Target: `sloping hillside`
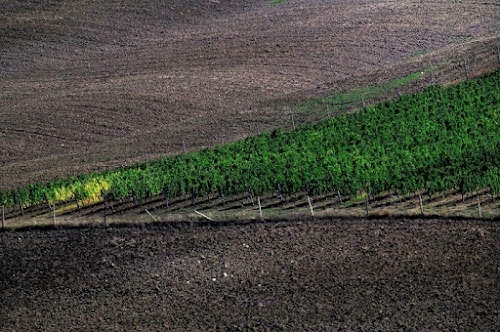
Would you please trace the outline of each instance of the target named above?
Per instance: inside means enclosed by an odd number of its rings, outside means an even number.
[[[470,1],[458,2],[412,1],[320,1],[300,0],[274,4],[269,1],[236,0],[232,1],[181,0],[169,1],[7,1],[0,2],[0,190],[35,181],[44,181],[70,173],[104,169],[157,155],[181,151],[184,142],[188,149],[220,143],[222,134],[226,142],[260,130],[284,124],[286,114],[297,100],[405,76],[421,68],[442,64],[441,78],[456,79],[457,64],[444,61],[466,56],[472,60],[469,66],[478,68],[495,62],[494,44],[498,42],[500,14],[497,2]],[[308,115],[303,113],[302,120],[309,120]]]

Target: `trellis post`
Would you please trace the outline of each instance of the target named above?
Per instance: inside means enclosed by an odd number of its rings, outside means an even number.
[[[253,206],[254,204],[254,202],[253,197],[251,192],[251,188],[249,186],[247,189],[247,197],[249,201],[250,201]]]
[[[336,189],[337,196],[340,203],[342,204],[342,199],[341,194],[338,187]]]
[[[168,189],[168,186],[166,186],[164,190],[164,195],[166,208],[168,209],[169,205]]]
[[[259,210],[260,219],[263,220],[263,217],[261,203],[259,195],[257,198]]]
[[[223,190],[221,186],[218,187],[218,191],[219,199],[220,199],[224,202],[222,203],[225,204],[225,200]]]
[[[145,209],[145,211],[151,218],[154,222],[157,222],[157,219],[147,210],[149,209]]]
[[[424,215],[424,211],[423,206],[421,194],[420,193],[418,194],[419,198],[419,202],[421,215]]]
[[[310,197],[311,196],[307,196],[307,198],[310,210],[311,216],[314,216],[314,212],[312,204],[312,201]]]
[[[368,191],[366,194],[365,203],[366,215],[368,218],[369,212],[369,204]]]
[[[53,216],[53,223],[54,227],[56,224],[56,202],[54,199],[53,206],[53,210],[52,208]]]
[[[134,206],[137,206],[138,204],[137,196],[136,196],[134,191],[132,189],[132,198]]]
[[[481,206],[480,202],[479,193],[477,193],[476,198],[477,196],[477,200],[478,216],[480,218],[482,218]]]
[[[24,208],[20,197],[19,196],[18,194],[17,198],[19,205],[22,216],[24,216]]]
[[[495,197],[491,184],[489,185],[491,198],[493,203],[495,203]]]
[[[107,221],[106,216],[107,218],[107,213],[108,205],[107,196],[103,190],[101,190],[101,193],[103,197],[104,201],[104,209],[103,213],[104,225],[107,226]]]
[[[77,206],[79,212],[81,212],[81,207],[79,203],[77,192],[75,190],[74,195],[75,202]]]

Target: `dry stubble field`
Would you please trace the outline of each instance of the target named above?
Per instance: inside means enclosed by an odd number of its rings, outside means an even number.
[[[274,4],[267,0],[246,0],[96,1],[25,1],[7,0],[0,2],[0,160],[0,190],[34,181],[44,181],[69,174],[99,170],[182,150],[182,140],[189,150],[220,143],[223,134],[225,142],[256,133],[257,125],[262,130],[277,126],[289,126],[284,116],[297,101],[401,77],[431,66],[446,64],[436,75],[444,83],[457,79],[463,72],[455,60],[468,58],[472,72],[492,65],[495,61],[494,46],[499,43],[500,5],[495,1],[467,1],[351,0],[347,1],[297,0]],[[426,77],[405,90],[429,84]],[[315,120],[312,115],[301,114],[297,121]]]

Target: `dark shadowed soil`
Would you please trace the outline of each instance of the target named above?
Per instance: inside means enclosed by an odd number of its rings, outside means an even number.
[[[0,331],[51,330],[174,330],[291,330],[329,331],[344,330],[431,330],[494,331],[500,328],[500,224],[491,222],[435,220],[333,220],[255,223],[219,226],[169,227],[164,224],[139,227],[46,230],[0,233]]]

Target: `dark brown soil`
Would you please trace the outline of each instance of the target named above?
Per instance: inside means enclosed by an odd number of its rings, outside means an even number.
[[[165,330],[176,331],[199,330],[299,330],[322,331],[351,330],[365,331],[384,330],[495,331],[500,329],[500,224],[491,222],[436,220],[330,220],[255,223],[218,226],[171,227],[161,224],[138,227],[46,230],[0,233],[0,331],[52,330]]]
[[[181,150],[183,140],[189,150],[220,143],[222,134],[226,142],[251,134],[276,126],[289,126],[286,115],[294,101],[401,77],[447,60],[454,60],[437,76],[443,84],[462,76],[461,59],[467,58],[472,72],[494,65],[496,60],[494,46],[499,43],[500,9],[496,1],[436,1],[296,0],[274,5],[269,0],[245,0],[97,1],[27,1],[8,0],[0,2],[0,175],[0,190],[33,181],[46,180],[71,173],[102,169]],[[307,114],[296,117],[297,122],[315,119]]]

